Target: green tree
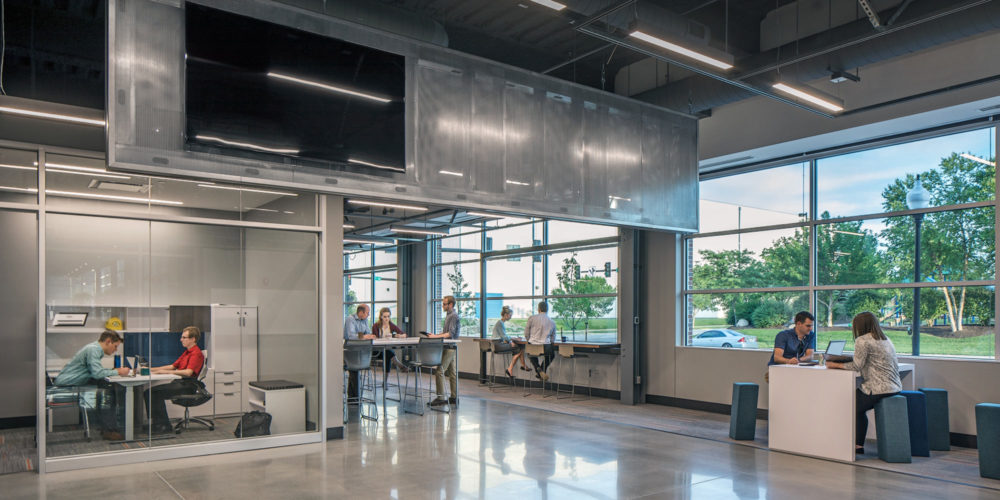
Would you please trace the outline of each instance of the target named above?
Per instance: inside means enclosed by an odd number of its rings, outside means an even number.
[[[921,242],[921,275],[924,279],[938,281],[955,281],[975,279],[994,275],[995,248],[994,239],[994,210],[990,208],[973,208],[928,214],[924,217]],[[923,185],[931,194],[931,206],[952,205],[991,199],[995,188],[995,167],[965,158],[956,153],[942,159],[938,168],[920,174]],[[889,272],[896,280],[905,281],[913,277],[914,221],[911,216],[886,219],[886,229],[880,234],[887,245]],[[940,287],[939,290],[943,299],[943,314],[946,314],[953,331],[961,330],[964,322],[967,293],[966,287]],[[883,190],[883,206],[886,211],[906,210],[906,195],[915,183],[915,177],[908,174],[905,178],[897,179]],[[922,319],[933,319],[937,314],[925,317],[922,303],[921,312]]]
[[[701,263],[692,269],[692,281],[694,289],[717,289],[750,288],[764,286],[764,264],[749,250],[725,250],[721,251],[703,250],[699,252]],[[740,319],[750,320],[749,315],[759,302],[761,298],[748,294],[714,294],[710,295],[694,295],[698,298],[695,306],[703,310],[711,308],[720,309],[726,312],[730,323],[734,323]]]
[[[615,297],[564,297],[550,299],[553,313],[564,321],[567,326],[575,331],[580,324],[594,318],[601,318],[611,311],[614,306]],[[616,292],[615,287],[607,282],[603,277],[595,276],[584,276],[576,277],[576,271],[579,265],[575,253],[563,261],[561,269],[556,275],[559,285],[556,289],[552,290],[553,295],[611,294]]]
[[[474,301],[462,301],[461,299],[473,298],[473,294],[458,264],[454,264],[452,272],[449,272],[445,275],[451,284],[452,294],[456,299],[456,311],[463,320],[463,326],[478,326],[477,320],[469,320],[468,318],[475,318],[477,309]]]
[[[885,259],[878,246],[878,240],[871,231],[862,228],[862,221],[817,225],[817,261],[818,283],[827,285],[852,284],[872,284],[885,282]],[[817,293],[817,309],[826,326],[833,326],[835,315],[840,312],[849,317],[853,317],[852,309],[857,304],[850,304],[853,293],[841,290],[824,290]],[[876,295],[868,294],[864,306],[877,313],[885,304],[877,304]],[[830,213],[824,212],[819,218],[830,219]]]

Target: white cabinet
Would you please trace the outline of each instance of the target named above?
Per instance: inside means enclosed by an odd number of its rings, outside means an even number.
[[[249,401],[251,410],[261,411],[271,415],[270,434],[280,434],[305,431],[305,390],[303,384],[282,380],[258,381],[248,386]]]
[[[214,373],[213,396],[216,414],[229,414],[245,412],[251,410],[248,402],[249,394],[247,383],[257,379],[258,367],[258,333],[257,308],[248,306],[213,305],[211,310],[210,353],[209,363]]]

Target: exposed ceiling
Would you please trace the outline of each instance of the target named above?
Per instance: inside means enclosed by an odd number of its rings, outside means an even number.
[[[1000,1],[972,0],[561,0],[566,8],[556,11],[533,0],[375,0],[367,3],[344,0],[280,0],[299,7],[340,16],[435,43],[446,43],[453,49],[694,114],[709,114],[713,108],[762,93],[798,106],[813,107],[773,90],[775,80],[804,82],[829,76],[836,71],[853,74],[865,66],[976,35],[1000,30]],[[105,0],[5,0],[6,45],[3,78],[4,87],[9,95],[96,108],[104,107],[105,35]],[[636,24],[690,50],[730,55],[734,68],[721,71],[629,37]],[[868,16],[864,7],[871,6],[874,16]]]
[[[478,226],[479,222],[499,219],[504,216],[499,214],[492,216],[485,213],[427,204],[382,202],[356,197],[347,197],[344,202],[344,243],[347,250],[363,248],[369,244],[389,244],[393,242],[422,241],[426,238],[448,233],[451,229],[466,226]]]

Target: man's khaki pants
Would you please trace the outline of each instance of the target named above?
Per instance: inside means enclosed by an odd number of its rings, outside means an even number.
[[[438,397],[444,397],[444,377],[447,376],[449,380],[452,399],[458,397],[457,390],[456,355],[456,350],[447,348],[443,350],[441,366],[434,370],[436,386],[436,390]]]

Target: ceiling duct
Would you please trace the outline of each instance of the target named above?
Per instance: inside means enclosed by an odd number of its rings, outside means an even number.
[[[340,0],[276,0],[280,3],[294,6],[399,35],[440,46],[447,47],[449,43],[448,36],[443,26],[431,18],[414,14],[398,8],[372,1]]]
[[[942,10],[939,2],[913,2],[900,20],[883,31],[875,32],[868,19],[864,18],[771,50],[736,61],[739,74],[729,76],[748,83],[767,84],[773,79],[776,69],[780,66],[782,76],[804,82],[828,76],[831,69],[845,69],[865,66],[1000,28],[1000,2],[979,0],[960,4]],[[665,107],[690,113],[696,113],[751,97],[755,94],[701,75],[695,75],[634,96],[640,100]]]

